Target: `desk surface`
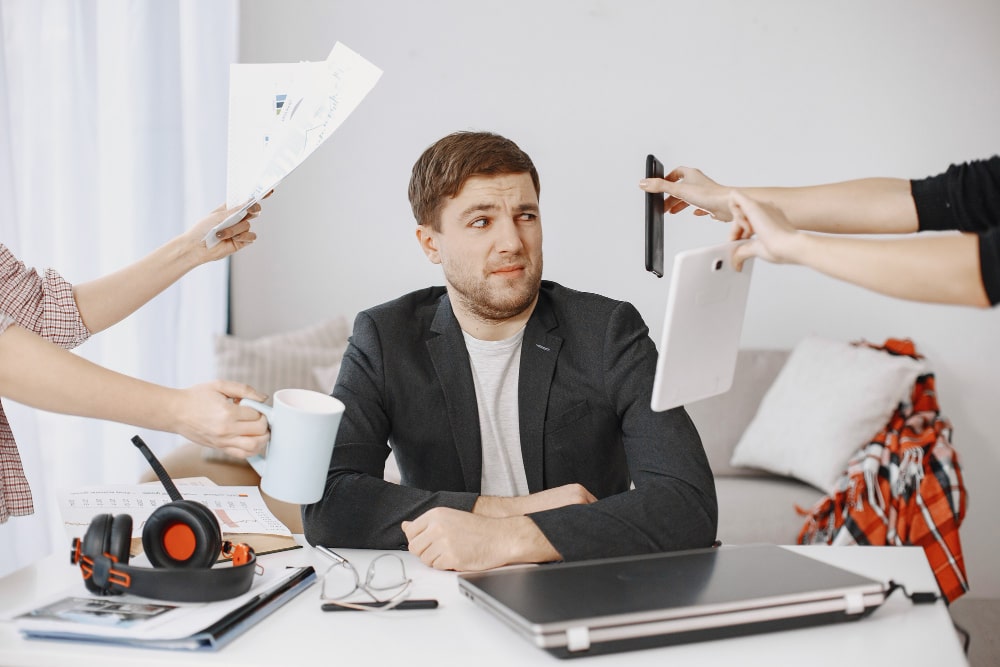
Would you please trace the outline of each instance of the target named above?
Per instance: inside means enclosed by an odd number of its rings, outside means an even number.
[[[349,666],[368,664],[421,664],[544,665],[566,664],[525,640],[459,593],[455,573],[430,570],[409,553],[401,552],[413,583],[412,598],[438,598],[441,607],[426,611],[322,613],[317,584],[216,653],[138,649],[22,639],[10,622],[0,622],[0,665],[193,665],[284,665],[308,659]],[[847,658],[863,655],[874,663],[963,665],[967,663],[944,602],[915,606],[898,591],[869,617],[856,622],[584,658],[582,665],[698,665],[713,664],[770,665],[779,664],[842,665]],[[913,547],[861,547],[789,546],[793,550],[876,579],[894,579],[913,591],[937,591],[935,580],[921,549]],[[69,564],[67,556],[57,554],[0,580],[0,620],[34,602],[41,603],[79,583],[81,593],[85,591],[77,568]],[[322,573],[330,562],[310,547],[261,557],[264,567],[312,564]],[[339,549],[362,572],[379,552]]]

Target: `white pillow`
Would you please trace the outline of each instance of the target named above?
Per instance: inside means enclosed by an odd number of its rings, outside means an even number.
[[[279,389],[291,387],[325,391],[313,374],[314,367],[339,364],[347,345],[349,330],[346,318],[339,317],[304,328],[252,339],[245,339],[230,335],[217,336],[215,342],[216,378],[244,382],[269,396]]]
[[[908,400],[917,376],[926,371],[923,363],[908,356],[898,356],[866,347],[809,336],[795,347],[782,370],[764,397],[756,414],[734,449],[730,465],[760,468],[778,474],[797,478],[829,493],[845,469],[850,456],[886,426],[900,401]]]
[[[268,396],[268,404],[275,391],[285,388],[303,388],[330,393],[332,386],[326,387],[317,377],[314,370],[318,367],[338,366],[346,348],[350,329],[346,317],[341,316],[300,329],[251,339],[245,339],[230,335],[217,336],[215,342],[215,376],[220,379],[243,382]],[[210,460],[232,462],[242,461],[213,448],[203,448],[203,458]]]

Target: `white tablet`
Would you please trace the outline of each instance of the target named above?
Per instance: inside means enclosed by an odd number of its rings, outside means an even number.
[[[651,402],[653,411],[662,411],[728,391],[732,383],[753,267],[753,259],[745,261],[740,272],[733,270],[730,260],[734,249],[745,241],[734,242],[679,252],[674,258]]]

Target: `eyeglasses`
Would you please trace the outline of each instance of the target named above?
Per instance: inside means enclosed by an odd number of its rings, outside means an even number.
[[[320,597],[323,602],[334,603],[351,609],[374,611],[392,609],[405,599],[412,581],[407,577],[403,561],[398,555],[390,553],[380,555],[370,562],[363,583],[357,569],[346,559],[327,547],[317,547],[318,550],[335,562],[323,573]],[[378,606],[345,600],[359,590],[368,595]]]

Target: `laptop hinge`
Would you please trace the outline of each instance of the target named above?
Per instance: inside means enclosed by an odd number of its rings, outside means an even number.
[[[846,605],[845,613],[849,615],[859,614],[865,611],[864,597],[863,593],[858,592],[848,593],[845,597]]]
[[[589,634],[589,629],[585,626],[575,626],[567,629],[566,633],[567,643],[567,649],[570,651],[584,651],[589,649],[591,645]]]

